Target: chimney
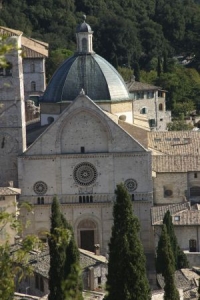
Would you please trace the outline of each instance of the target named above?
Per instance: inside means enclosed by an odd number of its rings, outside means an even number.
[[[8,185],[9,187],[13,187],[13,181],[8,181]]]
[[[95,255],[100,255],[100,244],[95,244],[94,247],[94,251]]]

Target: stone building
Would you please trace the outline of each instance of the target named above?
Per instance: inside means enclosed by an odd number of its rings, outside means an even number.
[[[129,133],[135,126],[130,123],[124,122],[120,123],[119,117],[125,114],[128,120],[133,121],[133,101],[130,97],[126,84],[116,70],[106,61],[94,52],[92,42],[93,33],[89,25],[85,21],[77,27],[77,51],[72,57],[65,61],[53,76],[41,100],[41,125],[37,128],[32,128],[28,135],[34,137],[26,150],[26,139],[24,111],[24,83],[22,58],[19,51],[15,51],[8,60],[13,66],[12,76],[3,78],[1,101],[3,105],[0,114],[0,133],[1,137],[0,162],[3,169],[0,180],[1,186],[6,186],[8,181],[12,180],[15,186],[19,186],[22,190],[20,201],[28,201],[34,205],[34,215],[26,212],[21,216],[23,221],[29,220],[31,225],[24,234],[31,233],[36,233],[44,240],[43,233],[49,229],[50,206],[55,193],[62,204],[62,211],[73,226],[78,246],[87,250],[93,250],[95,244],[100,244],[101,253],[107,254],[107,247],[110,236],[112,223],[112,209],[115,196],[114,191],[118,183],[124,182],[134,202],[134,210],[141,222],[141,228],[140,235],[146,252],[153,252],[153,238],[151,226],[150,211],[152,200],[151,152],[143,146]],[[16,89],[8,88],[7,84],[9,80],[15,85]],[[18,35],[16,39],[20,49],[22,36]],[[126,124],[131,127],[127,131],[124,129]],[[15,58],[15,63],[11,61]]]
[[[162,88],[145,83],[135,81],[133,78],[132,81],[127,84],[130,96],[133,100],[133,123],[137,125],[142,125],[143,127],[150,127],[151,130],[156,131],[166,131],[168,122],[171,122],[171,112],[166,110],[166,91],[162,90]],[[145,120],[147,120],[147,124],[145,125]]]

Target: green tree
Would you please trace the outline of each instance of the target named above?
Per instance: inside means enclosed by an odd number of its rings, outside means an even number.
[[[58,201],[56,197],[54,197],[51,208],[51,227],[50,234],[48,239],[50,258],[49,281],[49,288],[50,292],[48,298],[50,300],[68,300],[73,299],[82,300],[82,289],[79,266],[78,262],[79,258],[78,250],[74,240],[72,229],[65,219],[60,210],[60,206]]]
[[[145,259],[142,245],[138,235],[139,229],[139,221],[133,213],[133,209],[129,194],[123,184],[118,184],[115,192],[116,194],[116,201],[114,204],[113,213],[114,221],[111,238],[109,245],[109,260],[108,265],[107,288],[108,294],[105,299],[108,300],[147,300],[151,298],[149,284],[146,276]]]
[[[66,249],[66,259],[64,267],[64,276],[66,279],[63,284],[64,291],[65,295],[66,300],[83,300],[82,291],[82,281],[81,272],[79,264],[79,251],[77,245],[75,241],[73,230],[71,226],[66,220],[62,214],[62,221],[65,229],[66,228],[71,233],[71,237]]]
[[[174,120],[174,121],[167,124],[167,127],[168,131],[176,131],[191,130],[193,127],[193,125],[187,123],[183,120]]]
[[[173,254],[174,268],[177,270],[183,268],[188,268],[189,266],[186,255],[184,253],[180,248],[174,231],[174,226],[172,222],[172,218],[170,213],[171,212],[167,211],[164,216],[163,220],[163,224],[165,225],[167,233],[169,237],[172,253]],[[158,244],[157,254],[156,261],[156,269],[157,273],[163,273],[164,271],[165,266],[162,261],[163,259],[162,255],[163,255],[162,251],[160,248],[160,244]]]
[[[26,276],[31,274],[32,270],[28,262],[29,252],[35,248],[39,249],[41,245],[39,238],[33,235],[29,235],[19,241],[21,242],[13,248],[9,243],[9,235],[5,240],[5,242],[0,245],[0,299],[3,300],[9,300],[13,299],[14,292],[16,287],[21,280]],[[20,209],[25,209],[30,212],[32,209],[30,205],[25,203],[19,208],[17,208],[18,212],[14,213],[9,213],[5,210],[6,211],[0,211],[0,232],[9,227],[13,230],[20,235],[23,229],[23,225],[21,221],[16,217],[16,213],[20,215]]]
[[[176,288],[174,280],[175,264],[174,256],[172,250],[169,236],[167,232],[167,229],[165,224],[163,224],[162,229],[162,230],[158,245],[157,256],[159,255],[162,259],[162,272],[161,272],[164,278],[165,283],[164,292],[164,300],[178,300],[180,299],[178,291]],[[159,254],[158,253],[159,250]]]

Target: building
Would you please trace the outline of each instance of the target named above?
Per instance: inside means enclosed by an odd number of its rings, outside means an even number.
[[[22,190],[20,201],[28,201],[34,205],[35,211],[33,215],[26,212],[21,216],[24,221],[29,220],[31,225],[24,234],[31,233],[36,233],[44,240],[43,233],[49,229],[50,206],[55,193],[62,204],[63,212],[74,228],[75,236],[79,247],[90,251],[94,251],[94,244],[100,244],[101,253],[106,254],[108,250],[108,242],[110,238],[112,222],[112,209],[115,196],[114,191],[118,183],[124,182],[134,202],[134,210],[141,222],[141,228],[140,235],[146,252],[153,252],[153,238],[151,226],[150,209],[152,205],[152,198],[151,153],[123,128],[127,123],[132,129],[137,128],[133,124],[119,120],[121,115],[126,115],[128,120],[133,121],[133,101],[129,94],[126,84],[116,70],[106,61],[94,52],[92,42],[93,33],[89,25],[85,21],[77,27],[77,51],[72,57],[65,61],[53,76],[41,100],[41,125],[38,129],[34,128],[34,136],[30,146],[26,149],[26,139],[24,111],[24,100],[22,58],[19,51],[15,51],[7,57],[13,68],[12,76],[6,76],[2,78],[2,88],[1,101],[3,105],[0,114],[0,133],[2,146],[0,150],[0,163],[4,171],[0,182],[1,186],[7,186],[7,182],[12,180],[15,186],[19,186]],[[21,48],[22,35],[13,37]],[[14,85],[16,89],[8,88],[7,81]]]

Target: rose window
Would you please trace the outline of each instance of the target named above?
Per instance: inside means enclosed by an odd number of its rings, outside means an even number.
[[[136,180],[132,179],[127,179],[124,184],[125,184],[125,185],[127,189],[129,193],[130,191],[130,193],[136,190],[137,186],[137,184]]]
[[[76,183],[82,186],[88,186],[94,183],[96,183],[95,182],[97,178],[97,171],[95,167],[95,166],[90,163],[84,162],[86,163],[81,163],[76,166],[73,173],[73,177]]]
[[[35,183],[33,187],[34,192],[39,195],[42,195],[46,193],[48,188],[46,183],[42,181],[39,181]]]

